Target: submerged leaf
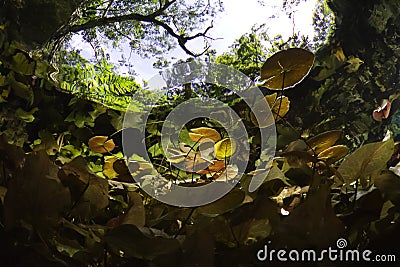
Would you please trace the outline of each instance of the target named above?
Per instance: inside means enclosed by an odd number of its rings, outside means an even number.
[[[277,97],[277,93],[276,93],[269,95],[265,96],[265,99],[268,104],[271,111],[273,115],[273,121],[271,117],[266,114],[260,123],[257,120],[253,112],[249,115],[251,115],[251,120],[256,126],[263,127],[267,127],[278,121],[283,117],[286,115],[289,110],[290,104],[288,97],[284,96]],[[263,110],[263,106],[265,105],[265,101],[258,101],[253,108],[255,110]]]
[[[359,179],[363,188],[367,187],[370,179],[373,174],[378,173],[382,170],[386,168],[386,164],[393,154],[394,144],[393,137],[383,142],[378,142],[367,144],[361,147],[355,151],[346,158],[344,160],[338,169],[338,171],[342,176],[347,184],[349,184]]]

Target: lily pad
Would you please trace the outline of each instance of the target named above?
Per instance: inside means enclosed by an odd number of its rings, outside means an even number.
[[[201,127],[192,129],[191,130],[192,133],[189,133],[189,136],[193,141],[198,142],[203,142],[210,141],[207,139],[211,139],[213,142],[217,142],[222,139],[221,138],[220,134],[214,129],[206,127]]]
[[[308,74],[314,62],[314,54],[304,49],[298,48],[290,48],[290,49],[281,51],[276,53],[268,59],[261,68],[260,81],[262,85],[272,90],[278,90],[287,89],[293,87],[302,81]]]
[[[94,152],[99,153],[104,153],[111,152],[115,147],[114,141],[111,138],[109,141],[107,136],[96,136],[89,139],[88,144],[89,148]]]

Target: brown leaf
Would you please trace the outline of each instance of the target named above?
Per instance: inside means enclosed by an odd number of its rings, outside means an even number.
[[[307,140],[307,144],[313,149],[316,155],[317,155],[334,144],[338,141],[342,134],[342,130],[332,130],[334,131],[329,131],[322,133]]]
[[[131,224],[139,227],[143,227],[145,224],[145,209],[143,203],[142,198],[139,193],[135,192],[128,192],[129,203],[129,207],[127,211],[123,214],[118,216],[118,217],[113,218],[107,222],[107,225],[111,227],[115,227],[120,225],[123,224]]]
[[[4,207],[5,227],[12,228],[16,226],[29,225],[38,231],[43,234],[51,232],[51,227],[55,225],[61,219],[61,215],[71,203],[69,190],[61,184],[59,179],[56,176],[57,167],[51,164],[45,151],[39,151],[28,155],[24,165],[16,171],[14,179],[10,183],[4,201]]]
[[[100,153],[104,153],[111,152],[115,147],[114,141],[111,139],[109,139],[109,141],[107,136],[96,136],[91,138],[90,138],[88,142],[89,150],[90,148],[93,152]]]
[[[87,168],[85,160],[81,157],[77,157],[69,163],[63,166],[59,172],[59,176],[64,185],[68,186],[70,188],[74,203],[74,207],[70,214],[77,216],[85,220],[90,220],[99,214],[101,210],[108,206],[109,201],[108,198],[108,184],[107,180],[94,174]]]
[[[318,159],[326,161],[327,164],[332,164],[346,156],[349,150],[346,146],[342,145],[336,145],[338,146],[333,146],[325,150],[318,154]]]
[[[310,162],[317,162],[317,158],[314,157],[307,152],[305,151],[291,151],[289,152],[285,152],[281,153],[281,156],[285,157],[289,165],[294,168],[300,168],[305,166]]]

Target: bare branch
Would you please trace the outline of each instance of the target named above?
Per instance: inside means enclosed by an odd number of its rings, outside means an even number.
[[[136,13],[134,13],[118,16],[108,17],[104,16],[87,22],[82,24],[74,25],[68,25],[59,29],[53,37],[56,41],[57,40],[68,34],[90,29],[101,26],[111,25],[112,24],[127,21],[134,21],[151,23],[158,26],[162,27],[169,35],[177,39],[179,46],[188,54],[195,57],[202,55],[207,51],[209,47],[207,47],[201,54],[197,54],[189,50],[186,46],[187,41],[200,37],[210,38],[206,36],[207,32],[214,26],[212,24],[205,29],[205,31],[191,36],[187,36],[184,34],[179,34],[172,29],[170,25],[156,18],[163,14],[176,0],[171,1],[167,0],[161,7],[154,12],[148,15],[144,15]],[[160,1],[160,5],[163,3]],[[107,9],[111,6],[109,5]],[[113,1],[109,2],[112,3]]]
[[[111,0],[108,5],[104,11],[102,15],[102,17],[105,17],[110,9],[112,5],[114,2],[114,0]]]

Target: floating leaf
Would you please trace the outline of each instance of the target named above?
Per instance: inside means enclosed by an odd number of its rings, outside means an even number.
[[[114,170],[113,165],[113,163],[119,158],[111,156],[113,157],[105,157],[103,169],[103,173],[107,178],[112,179],[118,176],[118,173]]]
[[[318,153],[318,158],[327,162],[327,164],[332,164],[347,155],[348,151],[349,151],[347,147],[343,145],[336,145],[338,146],[333,146],[327,149],[326,149],[319,154]]]
[[[107,136],[96,136],[89,139],[88,144],[89,148],[94,152],[99,153],[104,153],[111,152],[115,147],[114,141],[111,139],[109,139],[109,141]]]
[[[220,141],[215,144],[215,157],[220,160],[224,160],[226,158],[230,157],[235,152],[236,148],[236,142],[233,140],[229,138],[226,138]]]
[[[284,152],[297,151],[306,151],[308,147],[305,141],[301,139],[300,139],[290,142]]]
[[[219,173],[223,171],[224,171],[225,167],[225,162],[222,160],[213,160],[211,164],[208,165],[207,169],[202,170],[197,172],[199,174],[214,175],[215,173]]]
[[[334,131],[329,131],[322,133],[307,140],[307,144],[313,149],[316,155],[317,155],[334,144],[335,144],[337,140],[341,137],[343,131],[339,130],[332,130]]]
[[[185,168],[184,169],[188,172],[192,173],[193,172],[198,172],[206,169],[210,164],[211,163],[200,158],[196,158],[194,159],[186,159],[184,164]]]
[[[258,100],[252,108],[252,110],[257,110],[260,114],[259,118],[259,122],[253,112],[250,113],[250,118],[253,124],[261,128],[264,128],[274,124],[275,123],[274,116],[272,116],[270,112],[267,110],[266,105],[270,105],[269,106],[270,111],[273,104],[274,103],[270,104],[268,97],[270,96],[266,96],[266,97],[260,100]],[[276,94],[273,94],[275,97],[276,98]]]
[[[299,48],[290,48],[290,49],[281,51],[276,53],[269,58],[264,64],[261,69],[260,82],[262,82],[262,86],[266,87],[273,90],[278,90],[290,88],[294,86],[303,80],[309,72],[313,64],[314,60],[314,54],[306,50]]]
[[[210,139],[214,142],[217,142],[222,139],[221,138],[220,134],[214,129],[206,127],[201,127],[199,128],[190,129],[192,133],[189,133],[189,137],[194,141],[197,142],[201,142],[210,141],[206,139]]]
[[[138,170],[139,170],[140,164],[137,162],[130,162],[130,171],[127,166],[124,159],[120,159],[116,157],[105,157],[105,162],[103,168],[103,173],[107,178],[112,179],[116,178],[120,181],[128,182],[132,182],[132,178],[130,172],[134,172]]]
[[[338,169],[338,172],[342,175],[347,185],[359,179],[363,188],[367,187],[369,178],[375,173],[377,173],[386,168],[387,161],[391,158],[394,148],[394,144],[393,137],[383,142],[378,142],[367,144],[361,147],[345,158]]]
[[[286,115],[286,114],[289,110],[290,102],[287,96],[281,96],[277,98],[276,99],[274,103],[271,108],[275,121],[279,121],[282,117]]]
[[[192,147],[184,143],[180,143],[179,146],[180,150],[184,153],[186,157],[191,158],[193,158],[197,157],[197,153],[194,151]]]

